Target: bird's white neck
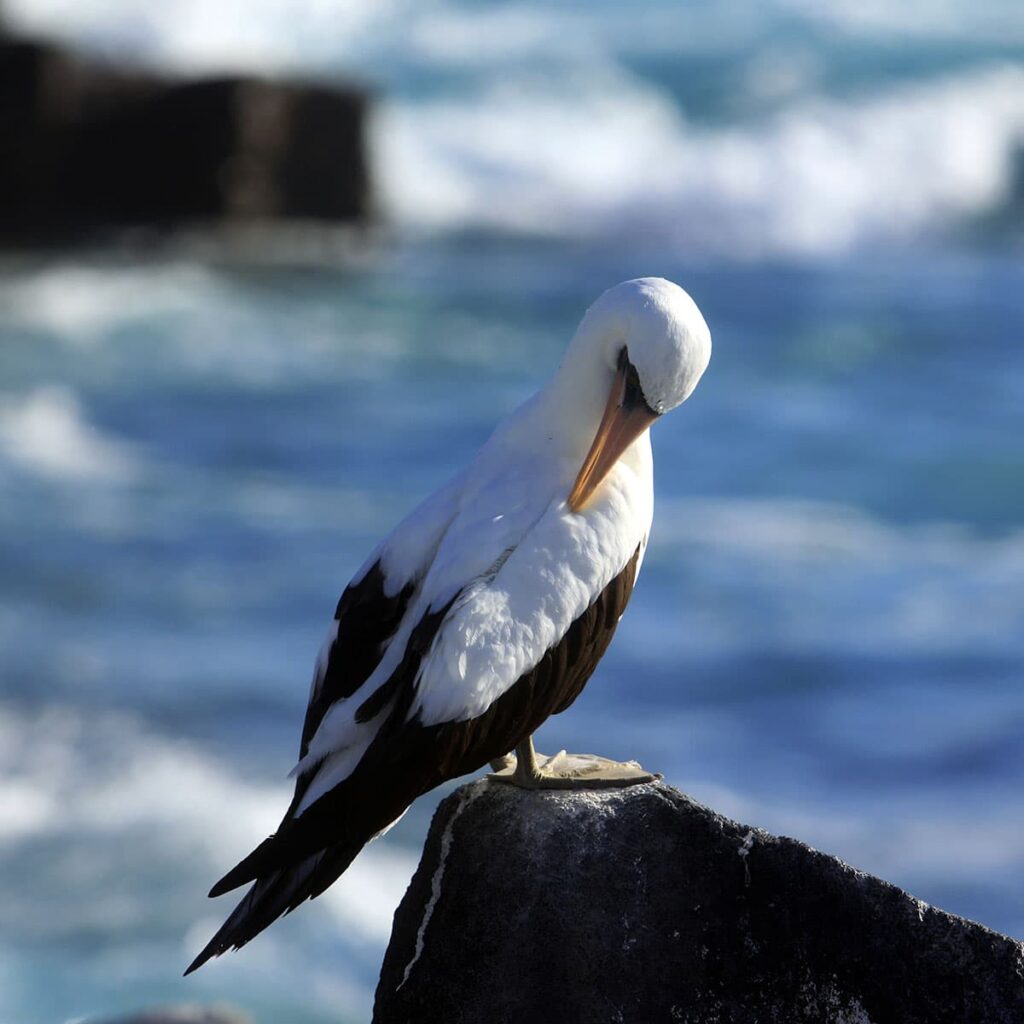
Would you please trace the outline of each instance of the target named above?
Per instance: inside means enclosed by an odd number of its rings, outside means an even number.
[[[594,359],[569,358],[574,354],[571,350],[544,387],[513,412],[499,427],[496,436],[507,446],[524,449],[541,457],[548,453],[557,458],[584,458],[593,440],[602,416],[614,375]]]
[[[504,452],[546,465],[571,482],[582,465],[592,444],[601,421],[616,374],[592,348],[572,346],[561,364],[542,389],[530,398],[500,426],[494,439]],[[622,459],[639,473],[649,475],[651,462],[649,434],[645,431],[624,454]]]

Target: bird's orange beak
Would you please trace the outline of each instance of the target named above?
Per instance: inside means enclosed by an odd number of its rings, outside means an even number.
[[[631,368],[627,359],[621,359],[597,433],[580,470],[568,499],[569,510],[577,513],[586,503],[629,445],[653,423],[657,416],[642,399],[631,393],[636,390],[627,386]]]

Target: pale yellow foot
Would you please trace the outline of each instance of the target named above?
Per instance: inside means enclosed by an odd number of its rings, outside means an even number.
[[[508,765],[487,777],[494,782],[514,785],[527,789],[590,789],[619,788],[652,781],[659,777],[641,768],[636,762],[623,763],[590,754],[567,754],[564,750],[550,758],[534,753],[531,737],[518,747],[515,762],[507,756]]]

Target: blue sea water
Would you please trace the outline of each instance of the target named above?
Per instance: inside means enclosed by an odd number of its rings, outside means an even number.
[[[358,268],[267,259],[198,259],[185,249],[139,259],[109,252],[3,264],[0,282],[0,1023],[43,1024],[171,1000],[224,1001],[243,1007],[260,1023],[365,1020],[393,911],[413,870],[435,800],[425,798],[324,897],[186,981],[179,973],[230,907],[205,901],[207,887],[274,826],[286,800],[311,667],[339,591],[381,533],[471,456],[496,421],[550,373],[583,310],[602,289],[626,277],[659,273],[685,285],[703,309],[716,341],[711,369],[691,402],[655,429],[657,518],[641,581],[613,646],[580,701],[541,730],[537,744],[637,758],[697,798],[743,821],[797,837],[907,888],[923,900],[1024,938],[1024,278],[1020,152],[1024,142],[1024,23],[1016,3],[914,5],[915,16],[872,3],[646,4],[642,18],[620,4],[311,5],[304,16],[265,0],[239,25],[211,5],[178,0],[159,11],[123,0],[96,5],[9,3],[16,24],[62,32],[108,55],[130,51],[175,67],[348,68],[373,77],[382,90],[373,143],[392,240]]]

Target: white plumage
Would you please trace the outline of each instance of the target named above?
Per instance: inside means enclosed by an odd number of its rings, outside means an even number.
[[[410,513],[372,553],[347,589],[316,665],[306,726],[306,748],[295,770],[297,794],[279,830],[217,885],[215,894],[255,878],[251,892],[190,969],[232,945],[239,946],[285,910],[318,893],[340,874],[365,842],[400,815],[414,796],[450,776],[482,765],[523,741],[545,716],[571,703],[606,646],[635,579],[652,522],[653,486],[649,423],[690,396],[710,357],[710,334],[695,304],[677,285],[651,278],[626,282],[605,293],[588,311],[550,383],[502,422],[469,466]]]

